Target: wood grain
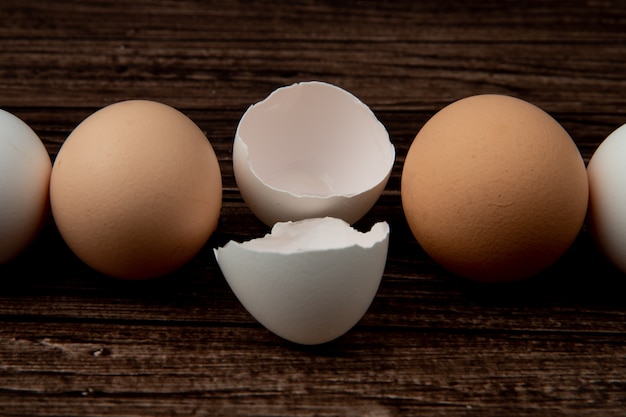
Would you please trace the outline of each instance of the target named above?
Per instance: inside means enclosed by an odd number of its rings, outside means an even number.
[[[503,416],[623,416],[626,411],[626,280],[596,250],[586,228],[565,256],[541,275],[517,284],[498,286],[476,285],[450,275],[428,258],[410,234],[402,213],[399,190],[403,159],[417,130],[438,110],[455,99],[488,91],[516,95],[547,110],[570,132],[586,162],[606,135],[626,121],[626,8],[618,1],[526,2],[486,2],[266,1],[19,1],[0,2],[0,107],[22,118],[41,136],[53,160],[67,135],[83,118],[104,105],[130,98],[156,99],[180,109],[201,127],[215,148],[224,177],[224,206],[218,229],[195,260],[174,274],[147,282],[121,282],[97,274],[77,260],[61,240],[51,216],[38,239],[20,258],[0,267],[0,416]],[[279,339],[254,321],[228,289],[211,251],[231,239],[244,240],[268,232],[242,202],[232,173],[232,141],[237,123],[246,108],[280,86],[311,79],[328,81],[351,91],[369,105],[390,132],[398,157],[384,196],[356,227],[367,228],[375,221],[388,220],[392,230],[389,257],[381,287],[368,313],[350,333],[326,345],[305,348]]]

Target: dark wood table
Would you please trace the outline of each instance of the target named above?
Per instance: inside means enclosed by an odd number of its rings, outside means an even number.
[[[626,121],[626,7],[619,1],[526,2],[466,1],[413,2],[331,1],[260,2],[246,1],[8,1],[0,2],[0,107],[20,117],[40,135],[53,159],[67,135],[84,118],[102,106],[126,99],[141,98],[164,102],[184,112],[204,130],[218,154],[224,181],[223,208],[218,229],[200,254],[180,270],[168,276],[144,282],[125,282],[100,275],[78,261],[65,245],[50,218],[35,243],[18,258],[0,268],[0,415],[5,416],[478,416],[626,416],[626,277],[606,262],[593,245],[586,227],[566,255],[541,275],[509,286],[480,285],[452,276],[428,258],[408,230],[401,207],[400,176],[408,146],[425,121],[447,103],[471,95],[488,92],[514,95],[542,107],[568,130],[587,162],[602,139]],[[246,108],[279,87],[304,80],[323,80],[347,89],[367,103],[387,127],[398,154],[389,184],[375,207],[355,226],[365,228],[382,219],[391,224],[390,252],[381,287],[365,317],[348,334],[326,345],[307,347],[284,341],[266,330],[245,311],[224,280],[211,250],[231,239],[244,240],[269,232],[244,204],[234,181],[231,156],[235,127]]]

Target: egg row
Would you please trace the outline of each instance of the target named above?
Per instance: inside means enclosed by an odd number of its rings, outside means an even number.
[[[282,87],[246,110],[237,126],[233,147],[233,170],[241,196],[256,216],[273,229],[266,236],[246,242],[231,242],[213,251],[226,280],[246,309],[267,328],[286,339],[305,344],[323,343],[342,335],[360,319],[373,300],[385,268],[390,227],[384,221],[362,234],[351,226],[371,209],[385,188],[395,162],[395,149],[383,124],[364,103],[347,91],[328,83],[313,81]],[[474,280],[491,282],[512,281],[535,275],[554,263],[572,245],[586,218],[606,257],[625,271],[626,223],[622,218],[626,208],[625,182],[626,130],[618,129],[602,143],[586,167],[574,142],[558,122],[538,107],[515,97],[490,94],[463,98],[439,110],[418,132],[405,159],[401,179],[402,206],[408,224],[418,243],[435,261],[456,275]],[[194,258],[217,228],[222,203],[222,179],[218,161],[210,142],[196,124],[177,109],[154,101],[130,100],[106,106],[83,120],[63,142],[53,166],[44,145],[28,125],[9,113],[0,110],[0,264],[10,261],[26,248],[39,232],[49,206],[58,230],[70,249],[85,263],[104,274],[125,279],[146,279],[170,273]]]

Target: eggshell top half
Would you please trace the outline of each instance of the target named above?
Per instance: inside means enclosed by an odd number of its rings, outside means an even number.
[[[62,146],[54,163],[50,185],[51,207],[56,224],[68,245],[85,263],[105,274],[120,278],[137,279],[150,278],[170,272],[182,266],[200,250],[217,226],[221,205],[222,186],[220,169],[213,148],[201,130],[184,114],[164,104],[139,99],[112,104],[98,111],[87,118],[71,133]]]
[[[277,222],[325,216],[340,218],[352,223],[361,218],[375,203],[385,187],[395,160],[395,150],[384,127],[367,106],[352,94],[336,86],[322,82],[313,81],[299,83],[277,89],[264,100],[249,107],[242,117],[237,128],[233,150],[233,165],[237,184],[244,200],[255,215],[269,226]]]
[[[344,220],[333,218],[314,218],[293,222],[279,222],[274,225],[272,232],[264,237],[241,243],[230,241],[223,247],[215,250],[216,259],[229,285],[244,307],[266,328],[285,339],[302,344],[320,344],[336,339],[352,328],[366,312],[376,294],[384,271],[388,251],[389,226],[383,222],[375,224],[369,232],[362,233],[353,229]]]
[[[401,187],[402,203],[409,226],[423,249],[435,260],[455,274],[480,281],[511,281],[535,275],[556,261],[575,240],[584,222],[588,197],[588,184],[584,162],[574,142],[560,124],[540,108],[520,99],[499,95],[479,95],[457,101],[440,110],[420,130],[410,148],[404,164]]]
[[[48,152],[38,136],[27,124],[17,117],[4,110],[0,110],[0,264],[13,259],[27,248],[39,233],[48,213],[48,202],[49,184],[52,164]]]
[[[611,262],[622,271],[626,273],[626,124],[609,134],[593,154],[588,164],[588,173],[590,188],[590,194],[588,218],[589,228],[596,243],[607,258]]]

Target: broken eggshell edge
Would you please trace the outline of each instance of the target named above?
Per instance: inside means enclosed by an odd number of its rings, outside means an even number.
[[[331,217],[340,218],[352,224],[364,216],[374,205],[382,193],[390,177],[395,160],[395,150],[385,126],[379,121],[369,107],[351,93],[334,85],[318,81],[309,81],[278,88],[263,100],[250,106],[243,115],[238,125],[233,146],[233,166],[235,178],[242,197],[252,212],[269,227],[278,222],[300,220],[308,218]],[[268,117],[277,118],[295,132],[288,137],[300,137],[300,130],[311,136],[310,129],[320,129],[318,137],[322,137],[327,129],[334,129],[333,123],[337,123],[337,130],[343,133],[346,129],[367,132],[366,139],[357,134],[348,150],[343,149],[347,143],[341,143],[342,152],[315,149],[323,154],[317,156],[320,165],[327,165],[328,158],[338,158],[342,164],[349,164],[356,168],[346,173],[359,180],[354,180],[354,190],[337,192],[332,191],[322,194],[314,194],[299,190],[289,190],[285,187],[275,185],[254,167],[253,157],[257,162],[263,158],[251,156],[250,147],[242,130],[252,131],[256,134],[263,129],[251,128],[248,123],[264,124]],[[345,107],[333,113],[333,122],[327,122],[326,107],[315,94],[333,99]],[[317,179],[331,177],[329,182],[343,180],[347,178],[334,178],[321,167],[319,172],[310,176]],[[266,149],[271,144],[263,143],[263,153],[275,158],[271,153],[285,153],[284,147],[278,146],[269,153]],[[323,115],[321,121],[314,123],[315,114],[299,114],[304,111],[312,113],[318,112]],[[287,164],[297,164],[293,157],[277,158]],[[358,184],[364,177],[375,176],[366,186]],[[310,161],[316,159],[313,152],[299,157]],[[366,155],[373,163],[361,161]],[[354,123],[347,128],[345,118],[351,118],[348,123]],[[288,178],[292,175],[288,173],[280,176]],[[312,127],[304,127],[308,123],[313,123]],[[356,142],[364,140],[371,142]]]
[[[389,225],[385,222],[377,222],[368,232],[362,233],[354,229],[346,222],[340,219],[325,217],[292,222],[279,222],[272,228],[272,232],[264,237],[241,243],[230,241],[223,247],[214,249],[216,259],[228,284],[240,302],[255,319],[270,331],[285,339],[298,344],[313,345],[329,342],[345,334],[363,317],[377,293],[385,268],[389,239]]]

